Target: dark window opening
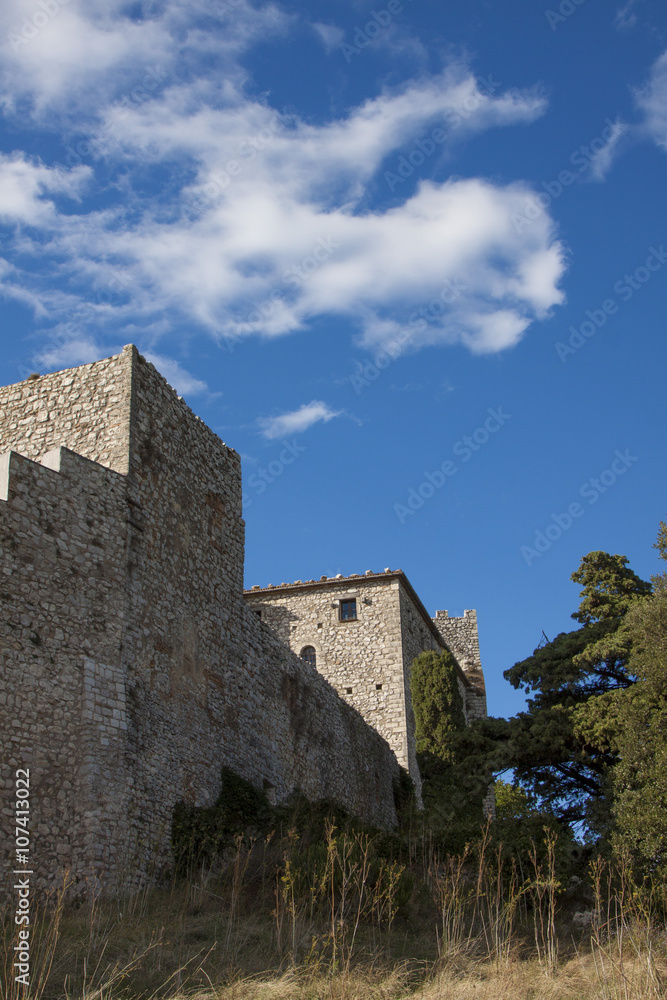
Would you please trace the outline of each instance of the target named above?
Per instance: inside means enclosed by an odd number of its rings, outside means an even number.
[[[300,656],[310,667],[316,668],[316,651],[314,647],[310,646],[305,646],[301,651]]]
[[[340,620],[343,621],[357,620],[357,604],[356,599],[350,599],[340,601]]]
[[[346,687],[345,689],[345,693],[349,695],[353,694],[352,693],[352,688],[350,687]]]
[[[377,685],[376,683],[376,690],[378,691],[382,690],[382,683],[378,683]]]

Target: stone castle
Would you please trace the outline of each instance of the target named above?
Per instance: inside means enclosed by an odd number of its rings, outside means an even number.
[[[0,388],[0,548],[2,552],[0,643],[0,703],[3,860],[12,867],[14,778],[17,768],[30,769],[32,862],[37,883],[52,884],[66,871],[107,884],[140,880],[168,864],[171,815],[177,801],[209,806],[219,795],[221,766],[226,765],[280,803],[296,789],[312,799],[331,798],[370,823],[387,827],[397,822],[393,791],[402,766],[408,770],[420,797],[410,690],[410,663],[421,650],[451,649],[468,720],[487,713],[474,610],[452,619],[444,611],[431,618],[401,570],[243,589],[244,531],[240,459],[194,413],[132,345],[112,358]]]

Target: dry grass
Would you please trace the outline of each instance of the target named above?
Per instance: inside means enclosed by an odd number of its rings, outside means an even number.
[[[530,877],[520,879],[515,866],[506,871],[483,837],[473,856],[429,858],[426,881],[416,880],[408,900],[401,865],[372,858],[368,837],[338,835],[331,826],[317,856],[304,854],[291,834],[282,842],[246,844],[240,837],[226,861],[162,888],[150,888],[122,898],[67,902],[64,893],[57,894],[34,914],[31,988],[26,992],[12,981],[14,927],[10,917],[4,921],[0,947],[0,1000],[361,1000],[640,1000],[664,998],[665,933],[655,920],[651,896],[633,882],[627,869],[593,868],[590,896],[592,922],[586,932],[576,932],[558,900],[560,887],[555,875],[553,844],[548,844],[543,867],[536,859]]]
[[[566,962],[554,977],[547,977],[538,961],[516,961],[500,971],[490,962],[471,963],[460,969],[441,972],[432,969],[419,976],[407,966],[399,966],[390,971],[358,969],[347,976],[318,976],[311,973],[290,971],[279,976],[241,979],[220,987],[173,994],[171,1000],[409,1000],[530,1000],[603,1000],[607,995],[601,987],[593,960],[590,956],[582,960],[575,958]],[[648,1000],[645,993],[631,991],[622,995],[629,1000]]]

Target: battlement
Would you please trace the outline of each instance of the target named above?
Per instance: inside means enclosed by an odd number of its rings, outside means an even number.
[[[485,682],[481,662],[476,610],[465,610],[463,617],[451,617],[446,610],[438,610],[433,620],[435,625],[449,649],[457,659],[467,678],[471,689],[466,698],[466,714],[469,721],[479,718],[485,718],[487,714]]]
[[[46,452],[61,445],[104,466],[126,474],[129,470],[131,380],[136,351],[126,347],[122,353],[103,361],[29,379],[13,385],[0,387],[0,452],[14,450],[37,462]]]
[[[403,571],[387,569],[382,572],[333,576],[247,589],[244,594],[249,605],[283,643],[313,664],[320,673],[330,681],[342,698],[361,712],[364,717],[388,742],[413,778],[419,797],[421,782],[416,756],[414,714],[412,709],[410,665],[421,652],[429,650],[437,652],[450,647],[437,621],[430,617]],[[477,717],[479,693],[463,636],[477,635],[475,612],[466,612],[465,627],[453,649],[457,670],[459,687],[468,718]],[[450,619],[453,624],[448,633],[454,633],[458,619]]]
[[[17,451],[8,451],[0,456],[0,501],[8,501],[11,494],[21,490],[17,485],[12,486],[13,482],[20,481],[21,477],[27,475],[27,470],[32,468],[32,474],[36,481],[40,478],[40,470],[48,470],[48,473],[62,474],[70,479],[76,480],[88,476],[96,481],[95,485],[99,487],[99,481],[109,473],[113,476],[121,475],[112,470],[61,445],[52,449],[34,460]],[[43,480],[46,489],[49,482],[55,494],[63,481],[46,474]]]
[[[260,622],[242,597],[244,534],[240,458],[203,423],[133,346],[112,358],[0,389],[0,554],[2,558],[0,596],[0,723],[5,754],[1,783],[2,854],[11,842],[11,769],[30,767],[34,864],[44,882],[55,881],[64,870],[106,882],[135,881],[169,863],[169,830],[174,803],[211,804],[220,792],[220,768],[225,765],[282,801],[297,788],[313,799],[332,798],[371,823],[390,827],[396,820],[393,790],[399,771],[395,754],[357,709],[340,698],[332,685]]]
[[[226,766],[283,802],[297,789],[312,799],[331,798],[373,825],[390,826],[397,820],[393,791],[402,764],[410,772],[420,799],[409,666],[421,651],[451,649],[458,664],[458,681],[469,719],[486,712],[475,611],[455,619],[440,611],[432,619],[401,569],[243,589],[244,535],[240,459],[190,409],[154,368],[130,345],[113,358],[0,388],[0,721],[5,758],[0,780],[1,853],[10,845],[12,768],[30,767],[32,796],[31,817],[35,867],[43,881],[54,883],[65,870],[108,883],[135,882],[169,864],[169,831],[175,802],[209,806],[220,792],[220,767]]]

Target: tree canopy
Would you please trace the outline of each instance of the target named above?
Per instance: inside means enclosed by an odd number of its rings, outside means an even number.
[[[526,711],[509,720],[505,742],[505,763],[514,769],[517,780],[537,795],[560,819],[570,823],[584,823],[593,834],[607,823],[607,784],[609,771],[619,757],[614,734],[613,694],[633,686],[637,680],[629,661],[635,637],[626,620],[631,609],[652,593],[651,584],[639,578],[629,567],[627,557],[596,551],[586,555],[570,579],[582,585],[580,607],[571,615],[582,627],[567,633],[562,633],[535,650],[532,655],[505,672],[507,681],[533,695]]]
[[[612,775],[613,815],[612,840],[617,851],[627,849],[644,873],[667,874],[667,572],[653,577],[654,594],[629,610],[626,622],[632,641],[630,667],[637,680],[637,684],[620,699],[615,707],[616,724],[614,734],[618,763]],[[667,525],[661,523],[656,546],[662,558],[667,560]]]
[[[417,757],[423,784],[423,796],[427,826],[445,840],[449,850],[460,850],[467,840],[475,837],[484,821],[483,803],[491,780],[491,772],[485,757],[470,753],[463,698],[460,691],[455,660],[449,651],[421,653],[413,662],[411,669],[412,698],[415,715]]]
[[[453,659],[450,654],[424,653],[413,664],[412,681],[419,765],[424,781],[424,799],[429,827],[451,841],[447,846],[457,848],[478,833],[483,817],[483,803],[492,776],[513,770],[514,786],[497,781],[496,835],[517,845],[538,840],[540,829],[553,823],[570,832],[562,839],[566,853],[576,854],[572,829],[582,829],[598,849],[630,853],[641,873],[667,875],[667,572],[644,581],[631,569],[625,556],[595,550],[584,557],[570,579],[581,586],[579,606],[572,615],[579,627],[546,640],[529,656],[504,672],[506,680],[529,695],[528,708],[511,719],[482,719],[467,727]],[[667,525],[661,522],[656,547],[667,560]]]

